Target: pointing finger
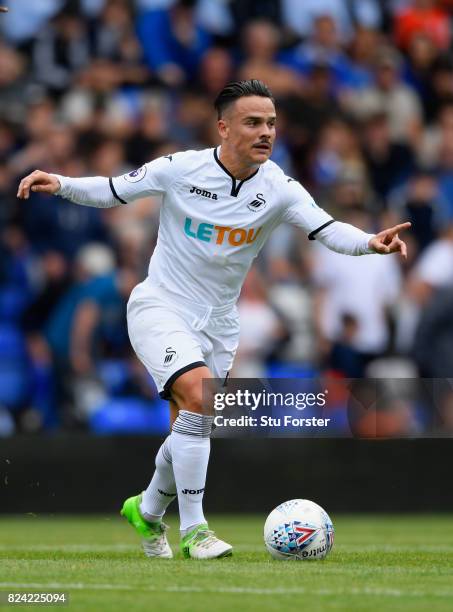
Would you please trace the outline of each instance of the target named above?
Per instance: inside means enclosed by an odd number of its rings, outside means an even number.
[[[388,234],[390,234],[394,235],[401,231],[403,231],[410,228],[412,223],[408,222],[404,222],[406,223],[399,224],[393,227],[388,230]]]

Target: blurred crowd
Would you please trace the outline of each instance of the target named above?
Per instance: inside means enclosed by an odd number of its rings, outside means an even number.
[[[159,200],[150,198],[106,211],[84,207],[36,193],[25,202],[15,199],[19,179],[36,168],[69,176],[121,175],[159,156],[179,150],[217,146],[218,139],[212,103],[218,91],[233,79],[258,78],[266,82],[277,99],[278,137],[272,157],[290,176],[298,179],[333,216],[372,233],[401,221],[412,221],[412,229],[404,235],[409,251],[407,262],[393,256],[346,257],[329,251],[290,226],[278,227],[248,277],[239,304],[242,326],[241,342],[232,376],[254,377],[323,376],[351,378],[449,378],[453,373],[453,1],[447,0],[9,0],[9,12],[0,17],[0,434],[88,428],[96,432],[164,432],[167,422],[166,406],[129,346],[124,310],[131,288],[144,278],[158,231]],[[388,410],[388,435],[423,433],[424,425],[411,401],[401,399],[395,411]],[[453,396],[447,384],[435,430],[453,433]]]

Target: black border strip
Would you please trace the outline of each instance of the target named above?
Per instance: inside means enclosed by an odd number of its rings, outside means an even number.
[[[119,197],[114,187],[112,176],[111,178],[110,176],[109,181],[110,188],[114,197],[123,204],[127,204],[127,202]]]
[[[255,176],[258,172],[260,167],[258,167],[256,171],[252,174],[246,178],[242,180],[237,183],[237,179],[233,176],[220,160],[217,154],[217,148],[214,148],[214,157],[216,162],[227,175],[231,178],[232,182],[232,186],[230,194],[232,196],[237,197],[239,193],[240,188],[242,187],[243,183],[249,180]]]
[[[200,367],[207,367],[206,363],[202,361],[198,361],[187,365],[172,374],[165,384],[163,391],[159,392],[160,399],[168,400],[172,400],[171,391],[171,387],[177,378],[178,378],[183,374],[193,369]]]
[[[318,228],[313,231],[308,235],[308,239],[313,241],[315,238],[316,234],[328,226],[335,222],[335,219],[331,219],[331,220],[327,222]]]

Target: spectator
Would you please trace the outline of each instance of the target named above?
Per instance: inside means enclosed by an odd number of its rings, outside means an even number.
[[[195,80],[201,59],[211,43],[210,35],[196,23],[194,11],[195,0],[179,0],[169,9],[157,9],[145,11],[141,16],[138,22],[138,32],[148,66],[165,85],[176,87]]]
[[[13,154],[9,160],[10,167],[18,177],[25,172],[40,164],[47,164],[47,155],[48,151],[45,145],[45,141],[56,119],[56,110],[55,105],[49,98],[41,97],[30,102],[26,115],[26,120],[22,127],[24,131],[23,140],[18,140],[17,145],[17,151]]]
[[[282,24],[281,15],[281,0],[232,0],[230,4],[230,8],[234,21],[236,31],[240,31],[244,25],[256,20],[262,20],[273,23],[278,27]]]
[[[418,94],[424,110],[424,116],[427,121],[432,121],[436,111],[437,101],[433,86],[433,71],[438,65],[438,59],[439,51],[430,37],[423,33],[419,33],[412,38],[408,51],[407,61],[404,66],[403,75],[405,82],[415,90]]]
[[[90,41],[93,58],[109,63],[120,73],[120,79],[123,84],[143,85],[147,81],[149,74],[146,68],[142,63],[142,49],[135,35],[132,8],[126,0],[108,0],[91,26],[90,31]]]
[[[30,0],[16,0],[9,5],[9,11],[0,21],[2,34],[13,44],[19,44],[29,40],[36,36],[41,28],[45,26],[47,21],[55,15],[64,5],[64,0],[42,0],[30,3]]]
[[[356,0],[346,3],[342,0],[304,0],[302,11],[299,0],[282,0],[283,20],[286,27],[292,29],[301,38],[307,38],[312,30],[313,21],[321,15],[328,15],[332,17],[340,34],[343,43],[350,39],[356,22],[362,26],[374,28],[379,27],[381,19],[381,11],[379,3],[375,0]]]
[[[427,106],[427,121],[430,123],[436,119],[443,106],[447,105],[453,101],[453,63],[450,55],[442,55],[437,58],[432,65],[431,74],[431,81],[430,86],[431,98]]]
[[[79,304],[90,296],[102,295],[104,288],[110,289],[109,281],[102,280],[110,277],[113,271],[114,263],[114,256],[110,249],[103,245],[95,244],[89,244],[78,252],[76,261],[75,274],[75,281],[59,301],[49,317],[45,326],[45,335],[55,359],[61,364],[63,368],[68,367],[70,356],[71,332],[74,315]]]
[[[33,44],[32,51],[32,59],[34,74],[39,83],[44,84],[54,95],[60,95],[71,83],[74,74],[86,66],[90,60],[91,54],[88,30],[85,23],[74,8],[64,7],[38,35]]]
[[[94,176],[117,176],[125,173],[130,170],[125,159],[125,150],[122,142],[112,139],[105,139],[100,142],[93,151],[90,162]]]
[[[392,142],[388,118],[385,113],[379,112],[366,118],[362,129],[364,153],[371,185],[384,206],[390,193],[404,183],[414,170],[415,162],[413,149],[405,142]]]
[[[416,331],[420,321],[420,317],[423,311],[431,301],[435,293],[453,286],[453,225],[450,221],[439,234],[439,237],[435,240],[422,252],[407,279],[406,284],[397,319],[396,334],[396,343],[399,350],[411,354],[413,347]]]
[[[54,251],[47,251],[41,255],[37,272],[38,281],[34,287],[33,296],[23,316],[23,327],[26,332],[31,335],[41,335],[41,332],[47,323],[53,311],[63,296],[69,289],[71,283],[69,269],[69,262],[63,257],[61,253]]]
[[[270,306],[266,297],[265,284],[255,268],[249,274],[243,287],[240,300],[238,306],[241,324],[241,331],[237,355],[234,366],[236,371],[240,371],[242,376],[251,377],[259,377],[265,375],[265,361],[273,351],[279,341],[285,337],[285,328],[280,318],[274,309]]]
[[[102,359],[123,357],[129,353],[129,343],[126,329],[123,324],[127,300],[133,288],[138,282],[136,274],[130,270],[122,268],[113,274],[96,277],[94,281],[87,285],[84,294],[74,310],[69,341],[69,356],[72,372],[78,376],[85,377],[96,376],[96,366]]]
[[[75,85],[63,95],[60,107],[63,120],[82,132],[89,134],[98,133],[110,137],[127,137],[132,130],[132,126],[138,114],[139,102],[136,97],[125,95],[120,88],[122,84],[122,71],[117,69],[113,63],[105,60],[96,60],[78,74],[75,80]]]
[[[3,121],[8,121],[19,127],[25,120],[26,116],[27,104],[33,91],[31,83],[26,71],[26,61],[24,57],[15,50],[0,42],[0,116]]]
[[[365,373],[365,364],[361,354],[354,345],[357,341],[357,336],[359,329],[358,323],[354,316],[346,313],[342,316],[342,330],[337,339],[328,347],[324,365],[328,368],[327,372],[332,376],[342,376],[346,378],[362,378]]]
[[[417,263],[408,280],[408,292],[416,304],[423,308],[429,302],[434,292],[443,288],[449,287],[453,285],[453,224],[451,221],[440,233],[438,238],[434,241],[424,250]]]
[[[441,192],[447,203],[447,212],[449,219],[453,218],[453,143],[451,139],[451,108],[443,113],[441,118],[439,139],[438,146],[438,155],[437,162],[438,166],[439,186]]]
[[[376,58],[375,69],[375,84],[362,90],[343,96],[344,107],[351,112],[359,119],[382,111],[388,115],[392,140],[416,144],[420,136],[422,116],[420,103],[415,93],[401,81],[401,58],[394,49],[389,47],[380,49]]]
[[[359,89],[371,85],[373,81],[373,72],[376,49],[382,44],[382,35],[378,30],[367,27],[359,26],[356,30],[354,37],[348,47],[348,53],[350,64],[350,82],[345,84],[350,87]]]
[[[314,65],[306,80],[303,95],[292,95],[282,101],[281,106],[288,128],[286,136],[293,158],[293,165],[298,176],[303,177],[305,181],[310,181],[309,153],[324,127],[339,114],[339,107],[333,93],[333,81],[332,72],[329,67],[323,64]]]
[[[205,127],[212,125],[213,121],[211,106],[206,98],[199,91],[189,90],[181,95],[179,103],[175,109],[174,114],[174,120],[168,130],[167,135],[175,142],[187,142],[194,148],[203,148],[203,146],[213,146],[217,145],[217,137],[212,144]]]
[[[70,285],[69,268],[68,263],[60,253],[49,251],[40,258],[39,281],[41,282],[22,317],[22,326],[26,334],[28,352],[30,360],[31,394],[29,402],[29,409],[22,424],[25,429],[30,422],[31,415],[34,429],[45,428],[54,428],[59,422],[56,393],[58,386],[55,376],[54,364],[50,349],[42,333],[56,306],[65,293],[69,290]]]
[[[316,184],[322,187],[328,187],[348,177],[354,176],[360,180],[365,177],[365,164],[359,142],[351,124],[340,118],[335,118],[325,122],[320,132],[318,143],[313,155],[313,179]]]
[[[451,315],[453,304],[453,289],[451,285],[435,291],[423,309],[415,336],[413,350],[413,355],[419,368],[419,375],[424,378],[451,378],[453,359],[453,319]]]
[[[127,140],[127,158],[133,166],[137,167],[149,160],[157,156],[156,152],[158,148],[166,143],[170,124],[167,108],[170,102],[166,96],[162,95],[146,95],[142,101],[141,110],[133,129]]]
[[[313,249],[313,278],[318,292],[316,313],[318,317],[318,327],[322,346],[328,346],[332,343],[344,340],[344,316],[352,317],[357,326],[355,334],[348,338],[351,347],[360,353],[363,365],[370,360],[383,354],[389,346],[390,337],[387,321],[388,310],[397,300],[401,287],[401,278],[397,262],[393,257],[384,258],[372,255],[365,260],[359,257],[347,262],[336,253],[329,251],[316,243]],[[364,229],[369,225],[370,219],[363,213],[355,212],[348,215],[347,220]]]
[[[390,200],[390,208],[396,215],[397,219],[408,219],[413,224],[412,239],[412,258],[425,249],[438,235],[449,219],[448,204],[442,194],[439,182],[435,172],[428,169],[420,168],[414,171],[404,188],[395,191]]]
[[[327,66],[331,69],[335,88],[342,87],[352,87],[356,85],[356,76],[354,69],[341,45],[337,30],[336,22],[330,14],[321,14],[314,19],[312,30],[310,37],[288,53],[285,56],[289,65],[306,75],[312,71],[314,66],[322,64]]]
[[[22,211],[23,224],[27,237],[37,250],[45,250],[50,248],[60,251],[71,260],[80,248],[88,242],[94,241],[107,242],[106,230],[102,216],[101,211],[87,207],[76,206],[71,203],[62,201],[58,206],[50,205],[49,198],[42,194],[33,194]]]
[[[279,32],[276,26],[267,20],[249,22],[243,29],[242,44],[245,54],[244,61],[238,73],[240,79],[256,78],[265,81],[278,99],[301,92],[301,79],[295,71],[279,63],[276,59],[279,46]]]
[[[413,37],[421,33],[431,38],[434,44],[438,49],[447,50],[450,44],[451,37],[449,16],[443,9],[437,6],[437,0],[413,0],[410,6],[403,10],[395,16],[394,27],[395,40],[397,44],[401,49],[406,51],[413,41]]]
[[[200,66],[198,79],[201,87],[206,94],[211,99],[215,99],[217,94],[226,84],[232,80],[234,68],[231,55],[226,48],[219,47],[212,47],[203,56]]]

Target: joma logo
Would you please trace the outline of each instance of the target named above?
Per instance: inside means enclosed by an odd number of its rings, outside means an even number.
[[[191,190],[190,188],[190,193],[195,193],[196,195],[200,195],[204,197],[212,199],[217,200],[218,198],[216,193],[213,193],[207,190],[202,189],[195,186],[192,186]]]
[[[158,491],[161,495],[169,497],[176,497],[177,494],[175,493],[169,493],[164,491],[160,489],[158,489]]]
[[[182,492],[184,494],[200,494],[204,492],[204,488],[202,488],[197,490],[193,489],[183,489]]]

